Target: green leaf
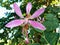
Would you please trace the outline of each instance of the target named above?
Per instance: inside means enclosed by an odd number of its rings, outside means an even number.
[[[53,14],[46,14],[46,19],[44,23],[43,24],[45,25],[46,29],[46,31],[50,31],[55,30],[58,26],[59,25],[58,20]]]
[[[45,38],[46,38],[50,45],[56,45],[58,40],[59,36],[57,33],[47,32],[43,33],[45,34]]]
[[[38,43],[34,43],[32,44],[28,44],[31,45],[41,45]]]
[[[46,20],[52,20],[54,18],[54,14],[48,13],[50,14],[45,14],[46,18]]]

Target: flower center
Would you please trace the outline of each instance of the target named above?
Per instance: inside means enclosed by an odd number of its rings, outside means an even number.
[[[25,24],[27,24],[29,19],[30,18],[25,18],[24,21],[25,19]]]

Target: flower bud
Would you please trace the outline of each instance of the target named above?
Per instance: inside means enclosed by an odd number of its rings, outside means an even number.
[[[25,38],[25,43],[28,44],[29,44],[29,39],[27,38]]]

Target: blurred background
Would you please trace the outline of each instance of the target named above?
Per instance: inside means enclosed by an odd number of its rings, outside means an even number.
[[[19,7],[21,8],[23,15],[24,17],[26,12],[25,10],[27,9],[25,9],[28,2],[31,2],[33,6],[31,11],[31,15],[32,14],[38,9],[42,7],[46,8],[45,9],[45,12],[39,17],[44,18],[45,22],[44,20],[43,24],[46,28],[46,30],[44,31],[42,31],[38,29],[34,29],[34,28],[30,26],[28,31],[29,31],[28,37],[29,35],[30,43],[28,45],[60,45],[60,0],[0,0],[0,45],[27,45],[27,44],[24,43],[24,38],[21,36],[23,36],[21,32],[22,32],[22,27],[20,26],[16,27],[12,29],[5,27],[6,24],[12,20],[16,19],[15,18],[19,19],[19,18],[15,12],[14,13],[13,4],[14,3],[16,2]]]

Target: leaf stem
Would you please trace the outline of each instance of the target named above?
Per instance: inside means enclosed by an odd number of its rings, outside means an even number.
[[[42,39],[43,37],[44,39],[47,43],[47,44],[51,45],[50,44],[45,37],[44,32],[43,33],[44,36],[41,35]]]

